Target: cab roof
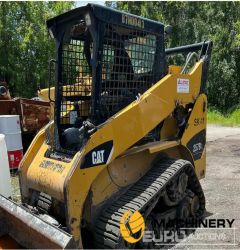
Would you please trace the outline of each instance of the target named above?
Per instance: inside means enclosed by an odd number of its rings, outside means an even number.
[[[86,6],[80,7],[69,11],[55,17],[47,21],[47,25],[48,29],[53,29],[57,27],[66,25],[68,23],[78,19],[80,16],[81,18],[87,13],[92,13],[95,18],[100,21],[111,24],[121,25],[129,28],[141,30],[157,34],[164,34],[164,26],[162,23],[145,18],[124,12],[100,5],[94,4],[87,4]]]

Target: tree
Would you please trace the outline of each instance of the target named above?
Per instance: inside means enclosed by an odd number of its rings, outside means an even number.
[[[166,47],[173,47],[208,40],[212,40],[214,44],[208,79],[208,95],[210,105],[215,107],[221,111],[226,112],[236,107],[240,101],[240,23],[239,19],[240,13],[240,2],[178,2],[167,1],[151,2],[135,2],[107,2],[107,5],[135,14],[159,21],[165,24],[169,24],[173,26],[173,34],[166,44]]]
[[[74,2],[0,2],[0,77],[6,79],[9,83],[12,94],[16,96],[33,97],[36,93],[38,85],[42,84],[42,85],[46,86],[48,79],[48,59],[55,57],[54,41],[49,36],[46,26],[46,20],[57,15],[69,10],[74,6]]]

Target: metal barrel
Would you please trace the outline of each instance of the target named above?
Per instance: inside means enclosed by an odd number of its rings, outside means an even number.
[[[0,195],[0,241],[2,236],[8,235],[12,238],[19,244],[23,247],[30,249],[59,249],[74,248],[76,247],[72,236],[66,232],[44,221],[40,218],[32,213],[22,206],[17,204],[10,200]]]

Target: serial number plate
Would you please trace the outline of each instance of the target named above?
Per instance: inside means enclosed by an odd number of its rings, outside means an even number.
[[[57,164],[53,162],[47,160],[43,160],[40,164],[39,167],[46,169],[48,169],[55,172],[60,173],[62,173],[64,170],[65,168],[66,167],[60,164]]]

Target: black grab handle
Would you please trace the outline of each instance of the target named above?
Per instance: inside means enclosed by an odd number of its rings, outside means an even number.
[[[52,101],[54,104],[55,101],[51,99],[51,94],[50,90],[51,86],[50,87],[51,83],[51,79],[52,65],[57,63],[58,62],[54,59],[51,59],[49,62],[49,74],[48,89],[48,97],[51,103]]]

